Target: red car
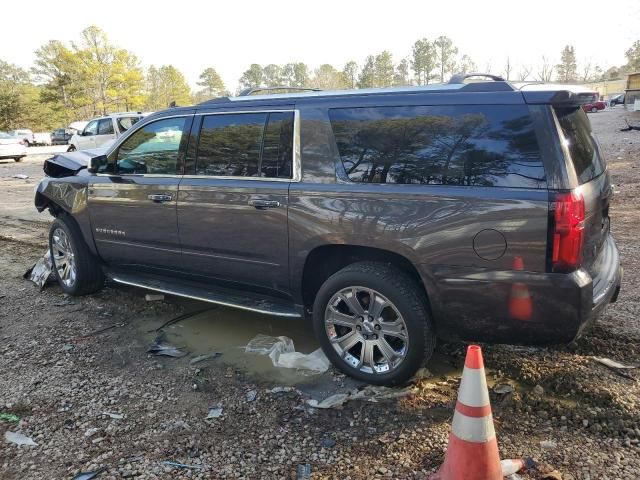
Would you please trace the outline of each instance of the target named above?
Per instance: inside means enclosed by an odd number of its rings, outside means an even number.
[[[596,113],[600,110],[604,110],[606,106],[606,103],[597,99],[599,98],[598,94],[594,92],[595,93],[583,93],[579,95],[584,97],[584,102],[582,105],[582,109],[586,112]]]

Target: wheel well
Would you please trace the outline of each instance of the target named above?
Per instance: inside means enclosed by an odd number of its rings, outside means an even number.
[[[399,254],[386,250],[370,247],[351,245],[326,245],[314,248],[308,255],[304,266],[302,280],[302,295],[305,308],[311,309],[316,295],[322,284],[333,274],[350,264],[362,261],[376,261],[393,265],[402,270],[415,280],[426,294],[426,290],[419,274],[414,265],[405,257]]]

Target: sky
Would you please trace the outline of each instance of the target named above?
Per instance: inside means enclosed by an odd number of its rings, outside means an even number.
[[[537,67],[543,54],[555,64],[559,61],[562,48],[567,44],[574,45],[579,63],[588,60],[604,69],[626,63],[624,53],[640,35],[640,0],[546,0],[526,1],[464,0],[443,2],[394,0],[254,1],[138,0],[98,2],[69,2],[59,9],[49,1],[21,1],[14,22],[4,15],[0,36],[0,59],[27,68],[31,67],[36,49],[53,38],[67,43],[79,39],[81,30],[90,25],[95,25],[106,31],[113,43],[136,54],[144,66],[172,64],[183,72],[191,86],[195,88],[200,71],[213,66],[221,75],[228,89],[234,91],[243,72],[252,63],[263,64],[303,61],[313,68],[327,62],[341,69],[346,62],[354,60],[361,66],[366,56],[389,49],[396,62],[410,55],[413,42],[424,37],[432,39],[443,34],[451,38],[461,54],[468,54],[483,72],[489,66],[493,74],[501,73],[508,56],[518,72],[521,64]],[[4,14],[18,7],[3,7]],[[32,14],[25,18],[24,11]]]

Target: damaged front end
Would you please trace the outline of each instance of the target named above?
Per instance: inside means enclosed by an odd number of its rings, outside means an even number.
[[[79,171],[87,168],[89,164],[90,159],[103,153],[90,150],[86,151],[81,151],[67,152],[53,156],[45,161],[43,169],[45,174],[49,177],[56,178],[61,178],[76,175]]]

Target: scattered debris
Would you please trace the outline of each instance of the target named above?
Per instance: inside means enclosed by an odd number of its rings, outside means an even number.
[[[124,326],[126,324],[124,323],[116,323],[118,324],[113,324],[90,332],[86,334],[81,335],[79,338],[86,338],[100,334],[115,328]]]
[[[320,348],[308,354],[304,354],[300,352],[296,352],[294,346],[292,339],[285,336],[275,337],[259,334],[250,341],[245,348],[246,353],[262,355],[268,355],[271,359],[274,366],[277,367],[299,369],[317,373],[322,373],[329,369],[330,363]]]
[[[544,394],[544,388],[540,385],[536,385],[532,390],[532,395],[536,397],[542,397]]]
[[[636,130],[640,130],[640,126],[634,125],[629,124],[628,119],[625,119],[625,123],[627,124],[627,127],[619,129],[621,130],[619,131],[627,131]]]
[[[289,386],[284,387],[280,386],[279,387],[275,387],[271,389],[266,390],[267,393],[272,393],[276,394],[279,393],[297,391],[297,389],[293,387]]]
[[[325,409],[338,407],[351,400],[362,400],[372,402],[377,402],[381,400],[391,399],[404,397],[414,393],[418,388],[414,386],[410,386],[403,388],[396,388],[368,385],[359,390],[355,389],[347,393],[340,393],[332,395],[320,401],[313,399],[307,400],[306,404],[314,408]]]
[[[321,444],[320,442],[322,448],[331,448],[335,446],[336,445],[336,441],[334,439],[330,438],[325,438],[321,440]]]
[[[4,436],[5,440],[10,443],[17,445],[37,446],[38,444],[28,437],[19,432],[13,432],[7,431]]]
[[[51,260],[50,250],[47,250],[43,256],[34,264],[34,266],[27,270],[23,276],[23,278],[27,279],[33,282],[43,290],[48,282],[54,280],[55,276],[53,273],[53,266]]]
[[[546,450],[552,450],[556,448],[557,447],[557,443],[553,441],[549,440],[543,440],[545,441],[540,441],[540,447]]]
[[[112,419],[114,419],[119,420],[124,418],[124,415],[122,414],[106,412],[102,412],[102,415],[107,416]]]
[[[217,406],[211,407],[209,409],[208,414],[206,418],[207,419],[219,418],[222,414],[223,410],[222,406],[218,405]]]
[[[15,174],[11,177],[17,179],[28,179],[29,177],[28,175],[24,174]]]
[[[193,465],[185,464],[177,462],[169,461],[163,461],[162,464],[175,467],[177,468],[192,469],[203,469],[203,466],[197,465]]]
[[[200,355],[192,358],[189,363],[192,365],[206,360],[213,359],[220,357],[223,354],[219,352],[211,352],[211,353]]]
[[[510,384],[499,384],[494,387],[493,390],[496,393],[502,395],[510,393],[513,393],[514,389]]]
[[[11,423],[15,423],[19,422],[20,418],[19,416],[14,414],[8,413],[0,412],[0,421],[10,422]]]
[[[94,435],[99,432],[100,429],[98,428],[90,428],[85,431],[84,436],[88,438],[92,437]]]
[[[208,311],[213,310],[213,308],[210,307],[206,308],[187,313],[183,314],[179,316],[169,320],[160,326],[153,330],[148,331],[148,333],[159,332],[163,330],[166,327],[192,317]]]
[[[157,356],[168,356],[176,358],[180,358],[188,354],[183,350],[165,342],[165,337],[166,337],[164,332],[160,332],[156,337],[154,341],[147,351],[147,352]]]
[[[90,480],[96,477],[107,469],[106,467],[103,467],[93,471],[87,472],[82,472],[73,477],[72,480]]]
[[[338,393],[330,396],[319,402],[319,401],[315,399],[311,399],[307,401],[308,405],[314,408],[325,409],[334,408],[343,404],[350,398],[351,394],[347,393]]]
[[[151,294],[147,293],[145,296],[145,300],[148,302],[159,301],[163,301],[165,297],[164,294]]]
[[[625,365],[615,361],[608,358],[596,357],[595,356],[591,358],[599,363],[600,363],[614,370],[621,369],[633,369],[638,368],[638,366],[632,365]]]
[[[296,480],[306,480],[311,478],[311,465],[307,463],[308,464],[298,464],[296,472]]]
[[[255,390],[251,390],[247,392],[245,397],[247,402],[251,402],[255,400],[257,396],[257,391]]]

